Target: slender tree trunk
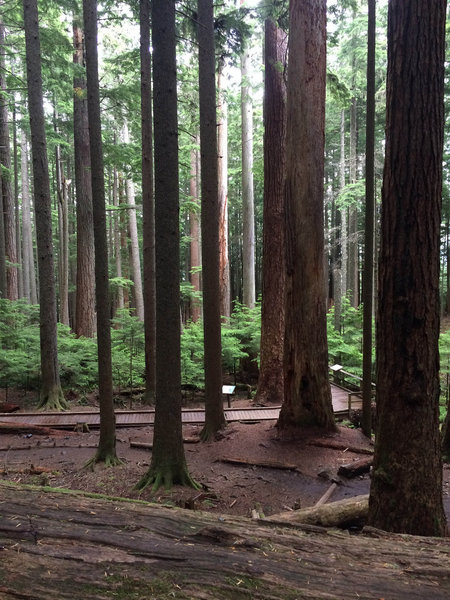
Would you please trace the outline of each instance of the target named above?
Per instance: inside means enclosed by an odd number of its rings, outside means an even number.
[[[59,300],[60,302],[59,321],[65,325],[69,325],[69,300],[68,296],[69,284],[69,239],[68,216],[68,183],[63,173],[62,166],[60,147],[56,146],[56,173],[58,202],[59,232],[59,259],[58,263],[59,271]]]
[[[117,210],[113,211],[113,242],[115,265],[116,270],[115,274],[117,278],[123,278],[122,267],[121,242],[120,221],[120,209],[119,211],[120,202],[119,185],[120,185],[118,172],[116,167],[114,167],[113,176],[113,205]],[[116,288],[114,314],[118,311],[124,309],[124,290],[120,281]]]
[[[196,294],[199,294],[201,290],[200,273],[201,262],[200,239],[200,206],[197,210],[193,210],[189,212],[190,235],[190,281]],[[199,175],[198,150],[194,147],[191,151],[191,163],[190,192],[191,202],[198,203]],[[201,316],[201,302],[199,297],[195,297],[191,300],[190,313],[190,317],[193,322],[197,322]]]
[[[223,317],[230,318],[231,312],[230,268],[228,254],[228,110],[222,87],[224,62],[222,59],[219,64],[217,80],[218,96],[218,105],[217,109],[218,115],[217,137],[218,153],[218,179],[219,201],[219,271],[220,293],[220,312]]]
[[[202,235],[204,349],[205,381],[205,424],[201,434],[203,440],[210,440],[225,424],[222,394],[220,289],[219,276],[219,212],[216,97],[215,65],[214,22],[213,0],[198,0],[199,87],[200,121],[201,183],[201,195],[202,209],[201,213]]]
[[[151,466],[137,485],[140,490],[151,484],[155,490],[161,486],[170,487],[174,484],[195,485],[188,472],[185,458],[182,434],[181,405],[180,309],[180,286],[178,142],[175,12],[175,0],[152,0],[152,31],[154,102],[155,184],[156,310],[156,399],[154,433]]]
[[[363,393],[363,408],[362,429],[364,434],[370,438],[372,427],[372,336],[373,304],[373,270],[374,248],[375,177],[374,168],[375,132],[375,64],[376,0],[368,0],[368,31],[367,76],[366,129],[366,163],[365,167],[366,177],[365,233],[364,269],[363,274],[363,381],[362,385]]]
[[[288,75],[286,160],[287,164],[286,187],[286,240],[287,248],[286,309],[284,363],[284,399],[278,423],[281,429],[309,425],[318,426],[325,430],[335,430],[328,373],[328,354],[326,328],[326,312],[323,281],[324,229],[323,215],[324,171],[325,84],[326,68],[326,0],[290,0],[290,29]]]
[[[75,332],[78,337],[94,337],[96,329],[95,294],[94,233],[92,199],[88,113],[86,91],[86,81],[84,76],[74,75],[74,140],[75,170],[76,205],[77,241],[76,296]],[[73,39],[74,49],[73,60],[74,64],[80,67],[85,67],[84,52],[84,36],[80,16],[74,14],[73,21]]]
[[[254,218],[253,159],[253,109],[248,80],[249,74],[249,54],[245,49],[241,56],[241,108],[242,130],[242,192],[243,216],[243,304],[252,309],[255,305],[255,241]]]
[[[3,169],[1,178],[3,203],[4,226],[6,265],[6,297],[10,300],[18,300],[18,294],[17,256],[15,206],[12,183],[11,168],[11,160],[9,126],[8,95],[6,89],[5,49],[6,39],[4,22],[0,21],[0,138],[0,162]]]
[[[155,398],[156,370],[155,366],[156,342],[156,307],[155,284],[155,233],[154,210],[153,181],[153,153],[152,130],[151,79],[150,32],[150,5],[149,0],[141,0],[140,5],[140,49],[141,71],[141,124],[142,146],[142,181],[143,225],[143,273],[145,346],[146,386],[145,399],[147,403],[153,403]]]
[[[342,300],[347,292],[347,266],[348,254],[347,215],[347,207],[339,208],[340,218],[340,233],[338,255],[340,249],[340,255],[338,259],[338,265],[335,274],[335,313],[334,326],[337,331],[341,331],[342,311]],[[345,186],[345,111],[341,110],[340,137],[339,175],[339,190],[341,191]]]
[[[27,77],[33,165],[36,223],[38,254],[40,294],[40,339],[41,361],[41,385],[39,406],[48,409],[59,409],[65,405],[59,378],[57,344],[57,319],[52,234],[50,185],[49,180],[42,87],[40,44],[38,20],[37,0],[23,0],[26,49]]]
[[[143,295],[139,247],[138,238],[135,197],[135,192],[133,180],[129,176],[126,181],[126,189],[127,203],[129,207],[128,214],[128,224],[130,236],[130,246],[131,268],[132,279],[134,284],[133,290],[137,317],[140,321],[144,321],[144,314]],[[128,124],[125,122],[123,130],[123,140],[125,144],[129,144],[129,135]]]
[[[33,304],[37,304],[36,278],[33,245],[33,240],[31,214],[30,196],[28,172],[28,156],[27,139],[25,131],[21,132],[21,172],[22,194],[22,229],[23,251],[24,289],[25,297]]]
[[[97,43],[97,0],[83,0],[86,53],[88,107],[89,136],[90,144],[95,254],[95,272],[97,315],[97,330],[100,416],[100,436],[97,451],[91,462],[103,462],[111,466],[118,462],[116,453],[115,418],[113,403],[111,352],[110,300],[106,227],[104,172],[101,127]]]
[[[257,395],[258,402],[263,403],[269,402],[281,404],[284,397],[283,363],[285,315],[285,221],[284,204],[286,161],[285,155],[286,129],[286,100],[285,69],[287,62],[287,35],[270,19],[266,19],[265,25],[264,136],[264,176],[263,283],[261,326],[260,366]]]
[[[446,0],[424,3],[419,0],[390,0],[388,16],[388,48],[386,144],[382,199],[381,244],[379,263],[379,302],[377,336],[377,399],[378,421],[368,517],[370,525],[385,530],[417,535],[440,536],[446,531],[442,497],[442,470],[439,427],[439,272],[444,116],[443,112]]]
[[[4,220],[3,197],[1,179],[1,172],[0,175],[0,294],[2,298],[6,297],[7,286],[6,269],[5,239]]]
[[[13,104],[12,116],[13,114],[13,158],[14,180],[14,194],[15,216],[16,242],[16,252],[18,267],[17,274],[18,298],[24,298],[23,285],[23,263],[21,239],[21,226],[19,200],[18,155],[17,130],[17,118],[15,97],[13,92],[12,98]]]
[[[356,309],[359,304],[359,284],[358,229],[358,211],[356,206],[349,207],[348,228],[348,277],[347,288],[349,292],[351,304]],[[351,101],[350,114],[350,183],[353,184],[357,182],[357,108],[356,99],[354,96]]]

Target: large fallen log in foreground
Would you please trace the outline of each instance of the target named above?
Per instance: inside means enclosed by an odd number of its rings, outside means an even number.
[[[34,600],[98,600],[118,598],[155,600],[165,598],[215,600],[258,600],[345,599],[446,600],[450,597],[450,540],[385,534],[379,538],[367,535],[351,536],[345,532],[308,526],[278,525],[272,523],[122,501],[117,499],[101,499],[73,493],[2,483],[0,487],[0,598]]]

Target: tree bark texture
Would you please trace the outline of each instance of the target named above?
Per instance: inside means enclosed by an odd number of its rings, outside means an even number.
[[[222,317],[230,318],[231,313],[230,269],[228,251],[228,109],[223,88],[223,75],[224,61],[220,60],[218,68],[217,82],[218,94],[218,105],[217,109],[218,115],[217,137],[218,153],[218,176],[219,210],[219,270],[220,292],[220,313]]]
[[[6,90],[6,77],[5,54],[6,35],[4,23],[0,19],[0,137],[0,162],[2,169],[1,179],[3,203],[4,233],[5,239],[6,273],[6,297],[10,300],[18,300],[18,284],[17,259],[15,204],[13,192],[9,127],[9,107],[8,109],[9,96]]]
[[[285,156],[286,128],[286,94],[287,36],[275,23],[272,19],[267,19],[265,24],[264,135],[264,188],[263,227],[263,271],[262,280],[263,286],[261,324],[260,367],[257,394],[258,402],[282,403],[284,395],[283,366],[285,315],[285,249],[284,236],[285,226],[284,201],[286,160]]]
[[[74,114],[74,138],[76,205],[77,231],[77,260],[75,334],[80,337],[94,337],[96,330],[95,295],[95,274],[94,235],[90,157],[88,111],[87,105],[86,82],[85,77],[77,75],[74,78],[74,98],[73,102]],[[80,67],[84,67],[84,33],[78,16],[74,14],[73,27],[73,41],[74,47],[73,62]]]
[[[154,143],[155,155],[155,215],[156,269],[156,398],[153,448],[150,468],[138,484],[141,489],[150,484],[155,488],[162,486],[170,487],[175,483],[184,484],[190,481],[185,460],[182,433],[181,404],[180,313],[179,197],[177,94],[175,23],[175,0],[152,0],[153,85]]]
[[[372,530],[365,534],[350,536],[345,532],[304,525],[273,523],[229,516],[166,508],[149,504],[87,497],[79,493],[68,494],[49,489],[0,483],[0,544],[3,552],[0,567],[0,593],[3,598],[20,598],[24,600],[101,600],[109,598],[160,598],[173,597],[183,600],[239,600],[349,599],[373,600],[379,598],[402,600],[447,600],[450,593],[450,540],[386,534]]]
[[[28,101],[30,120],[33,168],[37,245],[38,249],[40,312],[41,389],[40,394],[40,406],[59,409],[64,402],[59,375],[57,344],[57,317],[54,268],[50,190],[43,104],[40,45],[37,4],[36,0],[23,0],[26,47]]]
[[[59,321],[65,325],[69,326],[69,226],[68,203],[68,183],[63,172],[60,146],[58,144],[55,149],[55,160],[56,182],[58,202],[59,246],[58,266],[59,284]],[[55,126],[55,134],[57,132]]]
[[[326,326],[326,305],[324,285],[324,257],[323,180],[326,53],[326,0],[292,0],[290,6],[290,28],[287,101],[286,180],[286,258],[287,262],[284,364],[284,400],[279,419],[279,427],[285,428],[303,425],[316,425],[326,430],[334,430],[334,422],[328,373],[328,356]]]
[[[243,303],[250,308],[255,307],[255,240],[254,207],[253,164],[253,107],[248,79],[249,75],[249,55],[246,48],[241,56],[241,110],[242,132],[242,200],[243,208],[242,212],[243,250],[242,256],[243,284]]]
[[[156,372],[155,362],[156,318],[155,271],[155,229],[153,183],[152,101],[151,80],[150,25],[150,0],[141,0],[140,5],[140,50],[141,72],[141,127],[142,149],[142,193],[143,215],[143,277],[144,311],[146,386],[145,398],[147,403],[153,403],[155,398]]]
[[[442,535],[446,529],[442,501],[442,470],[438,421],[439,393],[439,265],[443,133],[444,126],[443,93],[446,0],[431,2],[391,0],[389,5],[386,149],[382,198],[381,243],[379,266],[379,302],[377,336],[377,395],[378,423],[368,522],[379,529],[423,535]]]
[[[200,125],[201,183],[201,205],[203,297],[204,349],[205,384],[205,424],[202,434],[203,438],[208,439],[225,426],[222,395],[221,330],[219,270],[219,211],[216,95],[215,66],[214,23],[213,0],[198,0],[199,85]]]
[[[117,461],[116,453],[115,418],[113,403],[111,351],[110,297],[108,267],[108,250],[106,232],[105,191],[99,91],[97,43],[97,0],[83,0],[83,5],[86,55],[89,135],[91,166],[91,175],[95,256],[95,272],[97,315],[97,331],[100,419],[100,437],[97,452],[93,460],[113,464]]]

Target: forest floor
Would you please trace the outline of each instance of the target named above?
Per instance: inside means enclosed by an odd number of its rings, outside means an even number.
[[[110,469],[98,463],[93,471],[83,467],[93,457],[98,443],[99,431],[84,432],[62,431],[54,435],[41,435],[26,433],[0,433],[0,473],[3,480],[79,490],[113,496],[145,500],[171,506],[177,506],[216,513],[248,517],[255,513],[266,516],[314,505],[329,488],[333,481],[339,482],[330,500],[338,500],[368,493],[370,482],[369,473],[350,479],[337,475],[339,467],[367,457],[374,445],[358,429],[340,425],[336,434],[323,436],[316,431],[306,431],[295,437],[280,436],[274,420],[248,423],[238,422],[229,424],[218,436],[217,440],[206,443],[198,442],[201,425],[184,425],[185,452],[189,471],[201,488],[197,490],[179,487],[153,492],[149,487],[140,493],[133,488],[147,470],[151,461],[151,449],[134,447],[129,442],[152,444],[153,427],[117,428],[117,454],[123,463]],[[450,523],[450,465],[444,465],[444,503]],[[29,400],[9,391],[8,401],[17,403],[24,409],[30,410]],[[250,400],[238,397],[233,403],[234,408],[250,406]],[[76,398],[72,402],[72,409],[81,410]],[[242,463],[225,462],[228,458]]]

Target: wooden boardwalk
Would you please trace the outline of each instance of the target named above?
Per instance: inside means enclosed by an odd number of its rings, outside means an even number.
[[[85,423],[91,428],[98,428],[100,424],[100,417],[98,409],[73,412],[36,412],[0,413],[0,422],[19,424],[30,424],[54,428],[67,429],[74,429],[79,423]],[[280,406],[270,407],[226,408],[224,410],[227,422],[244,421],[276,420],[279,414]],[[154,424],[154,409],[138,410],[127,410],[117,409],[115,413],[117,427],[140,427]],[[348,411],[348,392],[332,384],[333,407],[336,415]],[[194,424],[203,423],[205,419],[205,409],[182,409],[182,419],[184,424]]]

